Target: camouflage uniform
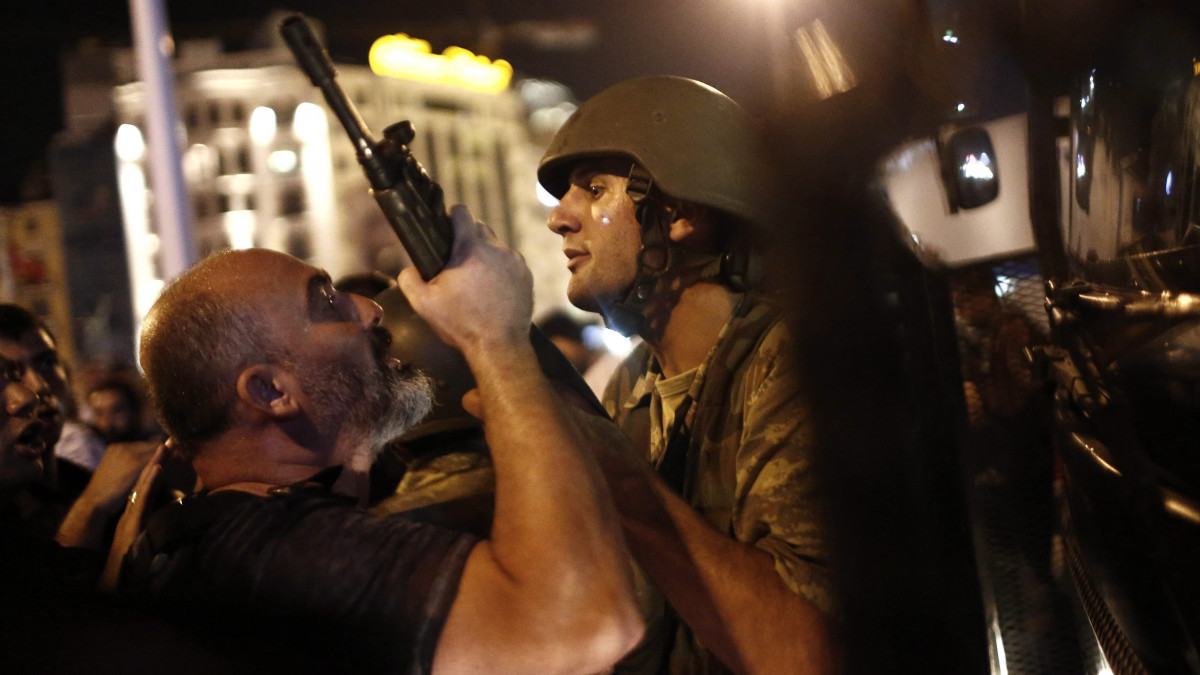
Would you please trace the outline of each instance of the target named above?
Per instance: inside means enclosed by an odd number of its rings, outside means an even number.
[[[676,483],[686,501],[715,528],[738,541],[756,546],[772,555],[777,571],[789,587],[827,612],[831,611],[830,585],[824,563],[824,547],[812,460],[808,409],[798,389],[790,335],[774,299],[761,296],[744,298],[693,379],[687,400],[679,407],[668,438],[650,424],[650,410],[661,368],[645,344],[628,357],[610,381],[603,400],[608,411],[669,484]],[[672,673],[720,673],[729,671],[680,623],[676,632],[668,670]],[[640,588],[638,596],[651,623],[658,621],[662,613]],[[651,639],[661,626],[647,626]],[[668,468],[679,457],[680,472]]]
[[[374,513],[416,522],[433,524],[486,538],[490,533],[494,508],[495,476],[488,448],[481,429],[475,428],[431,435],[390,449],[403,458],[407,469],[392,494],[371,508]]]

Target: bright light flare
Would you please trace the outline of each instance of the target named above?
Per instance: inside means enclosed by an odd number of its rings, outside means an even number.
[[[258,144],[267,144],[274,138],[277,127],[277,119],[275,111],[268,107],[255,107],[250,116],[249,127],[251,139]]]
[[[546,190],[540,183],[536,183],[536,195],[539,202],[543,205],[549,208],[554,208],[559,204],[559,200]]]
[[[970,154],[966,156],[963,163],[960,167],[960,171],[964,177],[979,180],[991,180],[995,177],[994,172],[991,168],[991,160],[986,153],[981,153],[980,155]]]
[[[121,160],[127,162],[137,162],[143,157],[146,147],[140,128],[130,124],[121,124],[117,130],[114,143],[114,147],[117,157]]]
[[[277,174],[286,174],[291,173],[296,170],[299,162],[297,154],[291,150],[284,149],[282,150],[276,150],[270,153],[267,162],[271,171]]]
[[[325,137],[328,133],[328,124],[324,110],[316,104],[309,102],[302,102],[296,108],[293,119],[293,134],[302,141],[312,141]]]

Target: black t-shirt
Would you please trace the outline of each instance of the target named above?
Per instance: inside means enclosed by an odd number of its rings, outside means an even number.
[[[161,610],[210,639],[214,648],[245,655],[247,665],[272,670],[342,670],[417,673],[430,673],[435,648],[457,590],[467,556],[478,540],[469,534],[373,515],[330,493],[324,485],[312,481],[284,488],[266,499],[235,492],[195,495],[154,514],[124,565],[121,585],[136,595],[148,595]]]

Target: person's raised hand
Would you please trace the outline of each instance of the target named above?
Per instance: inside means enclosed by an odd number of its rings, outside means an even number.
[[[109,445],[100,463],[85,488],[84,494],[93,499],[98,508],[115,513],[142,470],[161,445],[158,441],[116,443]]]
[[[450,213],[454,231],[454,243],[449,260],[443,270],[429,282],[424,281],[414,267],[403,269],[397,281],[416,312],[429,322],[443,340],[459,349],[470,359],[472,350],[527,341],[532,313],[532,276],[521,255],[505,246],[486,225],[475,220],[465,206],[454,206]]]
[[[165,445],[159,445],[140,472],[132,490],[128,494],[126,507],[118,523],[105,567],[98,586],[101,591],[111,592],[117,589],[122,562],[126,554],[142,530],[147,504],[151,501],[158,477],[162,469],[161,460],[166,449]]]

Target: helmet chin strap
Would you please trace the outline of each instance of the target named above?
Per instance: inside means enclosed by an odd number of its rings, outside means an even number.
[[[670,267],[673,253],[668,233],[670,222],[674,212],[651,195],[654,179],[643,169],[635,163],[631,168],[626,191],[634,203],[636,219],[641,227],[642,246],[638,255],[638,270],[624,299],[604,307],[604,315],[609,327],[627,337],[638,333],[643,323],[645,310],[663,273]]]

